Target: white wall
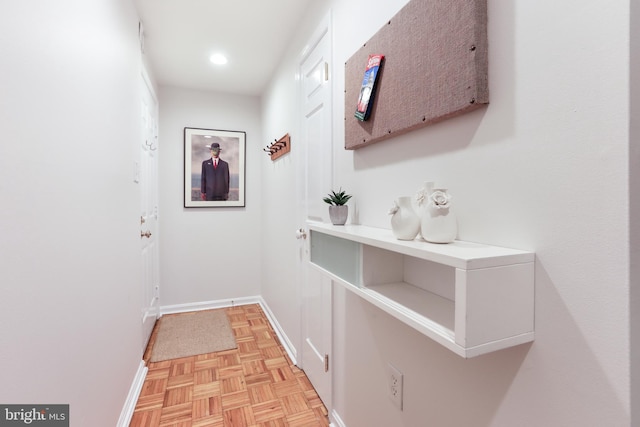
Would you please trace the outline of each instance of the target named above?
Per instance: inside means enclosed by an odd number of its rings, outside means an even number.
[[[630,243],[631,248],[630,261],[631,266],[630,283],[631,298],[630,305],[631,311],[630,315],[631,331],[631,402],[640,402],[640,290],[638,286],[640,279],[640,226],[637,221],[631,220]],[[640,215],[640,91],[640,79],[636,78],[631,79],[631,95],[630,99],[631,113],[630,139],[629,143],[630,151],[629,167],[630,171],[630,187],[629,191],[630,203],[630,218],[635,219]],[[640,76],[640,5],[636,2],[631,2],[631,33],[630,37],[631,45],[631,59],[630,76]],[[640,404],[632,405],[632,425],[640,424]]]
[[[300,183],[295,173],[302,159],[299,154],[298,123],[295,119],[299,110],[297,94],[295,61],[302,46],[294,44],[283,60],[279,69],[262,98],[263,140],[270,141],[289,133],[291,137],[291,151],[273,162],[266,152],[261,161],[264,198],[262,224],[263,243],[262,254],[263,278],[261,293],[279,323],[286,332],[287,338],[293,347],[294,355],[297,359],[297,351],[301,345],[300,312],[298,302],[300,287],[295,263],[301,258],[299,242],[295,238],[295,230],[303,226],[298,219],[301,202],[298,197]]]
[[[260,102],[258,97],[243,96],[161,87],[159,92],[160,116],[159,195],[161,306],[168,306],[259,295],[261,280],[261,221],[263,198],[261,192],[260,176],[262,149],[267,144],[261,138]],[[183,208],[184,127],[241,131],[246,131],[246,180],[245,207],[213,208]]]
[[[70,404],[72,426],[115,426],[141,359],[142,336],[140,311],[142,295],[139,261],[139,189],[133,181],[133,165],[140,133],[140,58],[137,35],[138,20],[129,0],[57,1],[40,0],[7,4],[0,15],[0,194],[0,361],[0,401],[4,404]]]
[[[485,109],[352,152],[344,151],[344,62],[407,2],[403,0],[388,1],[369,9],[365,0],[326,1],[331,6],[334,28],[334,182],[355,195],[352,206],[362,224],[389,228],[387,210],[395,196],[412,194],[426,179],[441,182],[451,190],[459,218],[461,239],[536,251],[536,342],[466,361],[336,286],[334,297],[334,407],[348,427],[379,425],[409,426],[428,425],[465,427],[558,426],[630,426],[630,422],[629,221],[629,1],[605,3],[594,0],[519,2],[489,0],[490,92],[491,104]],[[264,99],[265,132],[295,128],[297,121],[289,109],[276,109],[286,99],[295,104],[297,59],[302,45],[327,10],[319,6],[305,22]],[[300,309],[281,300],[284,293],[294,294],[296,283],[266,269],[263,292],[294,336]],[[289,162],[265,171],[264,205],[273,217],[277,214],[270,202],[284,191],[274,184],[296,180],[295,166]],[[385,367],[390,362],[405,374],[405,409],[399,413],[386,396]],[[278,226],[282,233],[299,225],[294,221]],[[266,251],[265,266],[276,259]]]

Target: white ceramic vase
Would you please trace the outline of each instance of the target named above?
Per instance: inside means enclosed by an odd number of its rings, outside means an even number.
[[[434,243],[449,243],[454,241],[457,235],[457,219],[455,213],[452,211],[450,202],[451,198],[446,189],[433,189],[427,197],[426,206],[422,214],[420,231],[424,240]]]
[[[428,196],[433,192],[434,184],[433,182],[424,182],[423,187],[417,190],[414,197],[412,205],[416,214],[421,218],[426,209],[428,201]]]
[[[412,198],[409,196],[401,196],[403,197],[398,197],[394,203],[394,207],[389,212],[391,215],[391,225],[392,231],[395,237],[400,240],[412,240],[416,237],[420,230],[421,221],[412,206]]]

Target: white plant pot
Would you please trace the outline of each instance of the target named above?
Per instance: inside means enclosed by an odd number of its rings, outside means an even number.
[[[335,206],[331,205],[333,206],[329,206],[329,211],[330,219],[333,225],[345,225],[348,215],[348,205]]]

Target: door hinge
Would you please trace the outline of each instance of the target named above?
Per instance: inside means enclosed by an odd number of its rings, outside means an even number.
[[[324,359],[324,371],[327,372],[329,371],[329,355],[327,354],[325,354]]]

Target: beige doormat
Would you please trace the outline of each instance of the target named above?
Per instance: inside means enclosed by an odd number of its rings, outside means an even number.
[[[163,316],[160,320],[157,336],[150,359],[151,362],[156,362],[237,348],[237,344],[227,316],[224,309],[217,309]]]

